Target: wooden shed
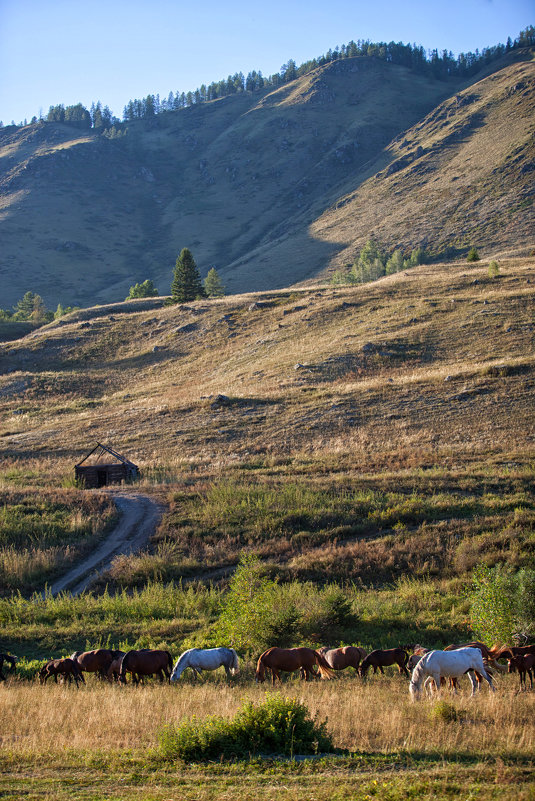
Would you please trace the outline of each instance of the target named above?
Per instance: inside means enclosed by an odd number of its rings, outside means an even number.
[[[98,443],[96,447],[81,460],[75,467],[75,478],[83,483],[86,488],[96,488],[118,483],[134,481],[140,474],[139,468],[129,460],[108,446]]]

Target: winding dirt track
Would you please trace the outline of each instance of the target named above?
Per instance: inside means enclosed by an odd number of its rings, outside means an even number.
[[[114,557],[120,554],[131,554],[141,549],[147,542],[156,529],[163,512],[163,507],[151,498],[142,494],[108,490],[121,514],[118,524],[100,544],[93,553],[50,586],[49,590],[53,596],[67,589],[74,595],[82,593],[100,573],[105,571],[109,568]]]

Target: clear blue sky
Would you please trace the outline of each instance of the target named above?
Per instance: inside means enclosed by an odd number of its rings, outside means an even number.
[[[456,55],[515,38],[519,31],[534,23],[535,0],[399,0],[265,0],[261,2],[198,0],[39,0],[0,0],[0,119],[6,124],[48,112],[49,105],[82,103],[87,106],[98,99],[120,118],[127,100],[158,93],[163,97],[174,91],[187,91],[240,71],[261,70],[264,75],[273,74],[291,57],[299,64],[353,39],[412,42],[429,49],[450,50]]]

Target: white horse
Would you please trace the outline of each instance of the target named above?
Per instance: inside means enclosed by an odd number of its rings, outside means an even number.
[[[473,672],[477,671],[488,683],[491,690],[495,689],[491,678],[485,668],[480,649],[467,647],[454,651],[446,651],[436,650],[426,653],[419,661],[413,671],[410,683],[410,695],[413,700],[419,700],[421,692],[421,685],[428,676],[433,679],[437,688],[440,688],[440,677],[459,677],[467,673],[472,685],[472,696],[476,693],[477,683]]]
[[[173,669],[170,679],[171,682],[177,681],[186,668],[191,668],[196,678],[202,670],[214,670],[223,665],[228,679],[232,675],[236,675],[239,671],[239,664],[238,657],[235,650],[231,648],[219,647],[220,648],[204,649],[193,648],[186,651],[180,656]]]

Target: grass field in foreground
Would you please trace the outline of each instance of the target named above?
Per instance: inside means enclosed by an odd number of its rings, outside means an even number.
[[[374,677],[365,683],[348,675],[332,681],[303,685],[291,680],[283,686],[283,694],[299,699],[328,726],[340,755],[303,761],[260,759],[254,754],[244,763],[185,764],[167,761],[158,750],[158,733],[163,725],[196,715],[202,717],[212,714],[232,716],[245,700],[264,701],[266,686],[229,687],[224,681],[192,684],[188,679],[176,686],[104,687],[89,679],[87,686],[79,691],[65,687],[11,684],[0,687],[0,706],[2,710],[0,798],[91,800],[95,799],[228,799],[232,798],[359,799],[453,798],[530,799],[534,797],[533,772],[535,729],[532,722],[535,694],[517,694],[517,677],[499,677],[496,695],[485,692],[471,700],[466,691],[442,704],[432,700],[411,704],[406,680],[398,676]]]

